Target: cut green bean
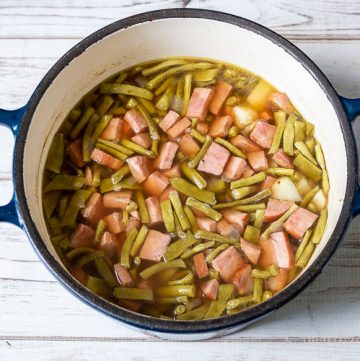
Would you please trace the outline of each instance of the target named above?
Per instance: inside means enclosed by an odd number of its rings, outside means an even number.
[[[162,297],[173,297],[182,296],[195,297],[196,293],[196,287],[193,285],[177,285],[173,286],[170,286],[160,287],[156,290],[157,296]]]
[[[200,189],[204,189],[207,185],[207,184],[206,180],[202,177],[200,173],[195,170],[197,169],[191,168],[189,167],[187,163],[182,163],[181,166],[181,168],[185,176],[191,181]]]
[[[178,320],[185,321],[196,320],[200,320],[204,318],[208,311],[209,307],[209,303],[206,303],[201,306],[197,308],[196,308],[177,316],[176,319]]]
[[[114,100],[111,95],[106,95],[102,100],[102,101],[98,107],[97,106],[96,113],[100,116],[98,117],[102,117],[109,109],[114,102]]]
[[[243,237],[247,240],[255,243],[258,242],[260,235],[261,230],[253,226],[249,225],[247,225],[244,232]]]
[[[173,210],[171,205],[171,201],[168,199],[161,202],[160,205],[161,210],[166,230],[170,233],[175,231],[175,222]]]
[[[234,189],[252,185],[257,184],[263,181],[264,181],[266,176],[264,172],[259,172],[252,176],[240,179],[236,181],[231,182],[230,185],[230,189]]]
[[[97,277],[91,276],[89,276],[86,286],[89,290],[98,295],[102,297],[109,298],[111,297],[112,291],[108,286],[104,280]]]
[[[204,318],[205,319],[207,319],[219,317],[224,313],[228,300],[232,297],[234,290],[234,286],[229,284],[223,284],[219,286],[218,295],[218,299],[214,301],[212,301],[208,310]]]
[[[104,252],[102,251],[97,251],[93,250],[93,252],[87,254],[81,257],[76,263],[76,264],[78,267],[82,267],[100,257],[102,257],[104,256]]]
[[[300,204],[301,207],[307,207],[307,206],[311,201],[316,194],[320,189],[320,187],[319,186],[315,186],[315,187],[311,189],[308,193],[305,194],[301,203]]]
[[[167,69],[176,66],[187,64],[187,60],[179,59],[170,59],[150,67],[146,68],[141,71],[142,75],[146,77]]]
[[[96,129],[99,118],[98,114],[94,113],[91,117],[84,132],[82,139],[82,157],[84,161],[89,161],[91,158],[91,154],[95,146],[95,143],[93,142],[92,135]],[[111,114],[109,117],[112,118]]]
[[[201,143],[204,143],[205,141],[205,136],[204,136],[194,129],[191,129],[190,135]]]
[[[152,158],[154,157],[154,153],[152,151],[145,148],[138,144],[131,141],[127,139],[123,139],[121,142],[121,144],[125,147],[138,154],[139,154]]]
[[[259,188],[255,185],[251,185],[253,186],[247,186],[239,188],[232,189],[231,192],[232,198],[238,200],[243,198],[251,194],[255,193],[258,189]]]
[[[300,257],[296,263],[296,267],[301,268],[305,268],[309,261],[314,251],[316,246],[314,243],[310,242],[305,246],[305,248]]]
[[[186,201],[186,205],[190,207],[199,211],[208,217],[216,221],[219,221],[222,217],[222,213],[218,212],[211,208],[209,204],[201,202],[191,197],[188,197]]]
[[[152,139],[151,150],[156,157],[158,154],[158,150],[159,140],[153,140]]]
[[[194,233],[196,232],[198,228],[197,221],[190,207],[186,205],[184,207],[184,211],[190,223],[191,227],[191,231]]]
[[[191,228],[190,222],[189,221],[183,209],[179,195],[180,194],[176,191],[171,191],[169,194],[169,198],[176,214],[180,223],[182,230],[186,231],[187,230]]]
[[[325,194],[327,196],[329,192],[330,188],[329,180],[328,178],[328,174],[326,170],[324,169],[323,168],[322,175],[322,187]]]
[[[126,239],[122,247],[121,254],[120,262],[123,267],[127,269],[130,268],[130,253],[135,240],[138,234],[138,230],[134,227],[128,234]]]
[[[116,287],[114,290],[113,295],[118,299],[140,300],[147,301],[152,301],[154,300],[153,291],[150,289],[131,288],[127,287]]]
[[[178,304],[176,303],[186,304],[190,301],[189,300],[187,296],[174,296],[172,297],[166,297],[158,298],[157,297],[156,302],[162,305],[165,304]]]
[[[128,157],[129,156],[121,152],[113,147],[108,146],[110,145],[105,145],[102,143],[97,142],[96,144],[96,148],[97,148],[104,151],[105,152],[120,160],[123,162],[125,162]]]
[[[177,237],[181,239],[185,239],[186,237],[186,233],[182,228],[179,220],[176,214],[177,213],[174,213],[175,229],[175,235],[177,235]]]
[[[223,146],[227,149],[234,155],[245,159],[246,157],[246,156],[241,150],[231,143],[226,140],[222,138],[217,137],[215,140],[215,142]]]
[[[279,168],[275,167],[273,168],[269,168],[265,170],[265,173],[269,175],[279,177],[283,176],[292,177],[294,176],[294,169],[283,168]]]
[[[192,233],[188,231],[186,234],[186,238],[177,240],[169,245],[164,255],[164,260],[167,262],[171,261],[176,258],[183,254],[185,251],[196,243],[197,243],[197,239],[195,239]]]
[[[72,109],[74,110],[71,110],[69,114],[69,118],[68,119],[73,123],[79,119],[81,115],[81,110],[77,109]]]
[[[140,277],[143,279],[147,279],[151,277],[155,274],[162,271],[169,269],[176,268],[186,268],[186,265],[182,259],[178,259],[168,262],[163,262],[157,263],[147,268],[141,272],[140,273]]]
[[[252,213],[257,211],[258,210],[265,210],[266,208],[266,204],[264,203],[257,203],[259,204],[254,204],[242,205],[234,207],[234,209],[245,213]]]
[[[294,149],[293,151],[295,134],[294,125],[294,121],[298,118],[292,112],[287,118],[283,134],[283,149],[285,153],[291,156],[294,154]]]
[[[309,242],[310,238],[312,234],[312,230],[310,229],[308,229],[305,233],[301,241],[299,246],[296,251],[295,256],[295,263],[297,263],[302,255],[306,247]]]
[[[70,135],[72,139],[76,139],[80,133],[82,129],[86,126],[89,121],[91,117],[95,112],[95,109],[92,107],[88,107],[81,118],[77,123],[71,132]]]
[[[105,230],[107,225],[105,221],[102,219],[98,222],[95,234],[94,243],[96,244],[100,243],[102,236]]]
[[[113,273],[108,264],[105,260],[105,258],[97,258],[94,260],[96,268],[98,272],[107,284],[108,286],[112,288],[116,286],[118,284]]]
[[[124,164],[119,170],[112,174],[110,178],[112,183],[115,184],[119,182],[123,179],[123,177],[129,174],[130,172],[130,170],[127,164]]]
[[[325,170],[326,167],[325,160],[321,145],[320,144],[316,144],[314,149],[315,151],[315,155],[317,163],[318,163],[323,170]]]
[[[174,85],[176,83],[176,79],[172,77],[171,77],[166,80],[155,90],[155,94],[158,96],[162,94],[164,92],[170,87]]]
[[[146,205],[143,193],[140,191],[136,191],[136,200],[139,209],[141,222],[144,224],[146,224],[150,223],[150,218]]]
[[[191,168],[196,168],[205,155],[211,144],[213,139],[210,136],[206,135],[204,142],[201,148],[197,154],[195,155],[193,159],[188,162],[188,166]]]
[[[294,123],[295,138],[294,136],[295,143],[299,141],[302,142],[306,139],[305,130],[306,125],[305,122],[296,120]]]
[[[263,293],[262,302],[266,302],[268,300],[273,296],[271,292],[270,291],[266,291]]]
[[[132,85],[127,84],[109,83],[103,83],[100,87],[100,93],[103,94],[123,94],[129,96],[133,96],[143,98],[148,100],[152,100],[154,96],[152,92],[146,89]]]
[[[254,281],[254,282],[253,301],[257,304],[261,303],[263,294],[263,279],[259,278],[255,278]]]
[[[87,254],[94,252],[94,249],[89,247],[80,247],[72,250],[67,253],[66,254],[65,256],[68,261],[73,261],[74,259]]]
[[[297,155],[293,162],[296,168],[297,168],[305,175],[316,182],[317,182],[321,179],[322,173],[321,169],[316,166],[309,160],[301,154]]]
[[[201,243],[197,245],[196,245],[191,249],[188,250],[184,252],[181,256],[182,259],[187,259],[198,253],[202,252],[214,246],[215,245],[215,241],[208,241],[210,242]]]
[[[142,190],[141,185],[138,184],[132,176],[129,177],[117,183],[113,184],[111,178],[106,178],[100,181],[100,193],[104,193],[112,191],[119,191],[123,189],[138,190]]]
[[[312,236],[311,241],[314,244],[319,244],[323,235],[326,226],[327,218],[327,209],[322,209],[320,212],[320,214],[315,228]]]
[[[254,302],[253,295],[247,295],[249,296],[245,296],[229,300],[226,305],[226,309],[229,310],[237,309],[237,308],[246,306],[251,303]]]
[[[317,165],[317,162],[304,142],[295,142],[295,148],[304,156],[309,160],[315,165]]]
[[[274,112],[274,117],[276,125],[276,129],[274,135],[271,146],[268,152],[269,154],[273,154],[279,149],[281,142],[283,134],[285,128],[286,114],[284,111],[276,111],[278,112]]]
[[[239,241],[232,238],[220,235],[217,233],[212,232],[204,230],[199,229],[194,235],[196,239],[204,239],[217,242],[230,244],[235,245],[239,245]]]
[[[134,150],[133,150],[127,146],[124,146],[113,142],[108,140],[103,139],[99,138],[101,139],[98,139],[97,144],[100,144],[105,145],[118,151],[128,156],[132,155],[134,154]]]
[[[206,256],[206,261],[209,265],[221,252],[229,247],[229,244],[223,243],[225,244],[221,244],[212,251]]]
[[[160,139],[160,136],[158,131],[157,126],[153,120],[152,119],[146,108],[141,104],[140,103],[137,107],[137,108],[144,118],[148,126],[150,136],[152,140],[156,140]]]
[[[177,285],[181,285],[192,284],[194,281],[194,276],[192,272],[187,270],[181,278],[174,280],[169,281],[168,284],[170,286]]]
[[[255,219],[253,224],[255,228],[261,229],[263,225],[263,218],[265,211],[266,210],[260,209],[259,209],[255,211]]]
[[[181,113],[184,117],[186,115],[187,109],[191,94],[192,82],[192,75],[190,72],[189,74],[185,74],[184,79],[184,85],[183,104]]]
[[[85,183],[85,179],[83,177],[73,176],[65,174],[60,174],[55,176],[52,180],[45,188],[45,193],[52,191],[57,191],[64,190],[68,191],[77,190],[81,188]]]
[[[261,191],[250,197],[239,200],[233,201],[232,202],[220,203],[213,206],[214,209],[218,209],[229,208],[235,207],[243,205],[247,205],[251,203],[257,202],[270,196],[272,192],[271,191],[270,189],[266,189]],[[254,208],[255,211],[258,208]]]
[[[61,196],[61,192],[59,191],[53,191],[52,192],[48,192],[48,193],[43,195],[43,205],[45,214],[47,218],[50,218],[54,211],[56,207]]]
[[[134,257],[136,256],[146,237],[148,233],[148,228],[146,225],[142,225],[132,246],[130,253],[131,256]]]
[[[61,170],[63,162],[64,154],[64,138],[63,134],[55,134],[50,147],[47,159],[45,168],[55,173],[59,174]]]

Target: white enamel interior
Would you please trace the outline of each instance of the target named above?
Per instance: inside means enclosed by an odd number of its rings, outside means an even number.
[[[337,222],[343,203],[347,177],[345,145],[337,116],[331,104],[318,84],[303,66],[280,47],[263,37],[245,29],[219,21],[202,19],[177,18],[173,19],[158,20],[138,25],[119,31],[96,43],[75,59],[57,76],[40,101],[32,120],[25,146],[24,170],[25,192],[31,215],[40,233],[50,250],[54,253],[43,219],[41,201],[41,180],[45,159],[52,137],[68,112],[84,94],[101,81],[120,70],[141,62],[164,57],[177,56],[207,57],[232,63],[248,69],[264,78],[278,89],[287,93],[292,101],[306,119],[314,123],[316,128],[316,135],[323,147],[329,174],[331,188],[329,200],[329,217],[323,240],[316,250],[308,266],[314,261],[326,244]]]

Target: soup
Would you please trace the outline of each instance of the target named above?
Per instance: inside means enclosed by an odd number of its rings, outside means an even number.
[[[322,150],[314,135],[314,125],[302,118],[285,93],[280,93],[263,79],[233,65],[202,59],[174,58],[144,63],[123,71],[102,83],[85,96],[71,111],[54,137],[47,159],[43,182],[43,210],[51,240],[63,263],[77,280],[94,293],[129,310],[164,319],[189,320],[209,319],[239,312],[269,299],[286,287],[307,264],[316,246],[320,242],[326,223],[329,182]]]

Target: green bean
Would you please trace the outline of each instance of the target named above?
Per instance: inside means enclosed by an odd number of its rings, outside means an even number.
[[[116,107],[114,107],[110,108],[109,113],[112,115],[124,115],[126,113],[126,109],[120,106]]]
[[[197,63],[193,63],[181,65],[177,67],[169,69],[149,80],[146,84],[146,88],[151,90],[155,88],[169,77],[178,75],[179,74],[191,71],[208,69],[214,66],[213,64],[204,62],[201,62]]]
[[[112,97],[112,96],[107,95],[103,97],[102,101],[96,110],[97,114],[101,117],[106,113],[114,102],[114,100]]]
[[[194,233],[196,232],[198,228],[196,219],[190,207],[186,205],[184,207],[184,211],[190,223],[191,227],[191,231]]]
[[[185,251],[181,256],[182,259],[187,259],[198,253],[203,252],[203,251],[212,247],[215,245],[215,241],[208,241],[210,242],[201,243],[197,245],[196,245],[191,249]]]
[[[169,281],[168,284],[170,286],[175,285],[179,285],[192,284],[194,281],[194,276],[192,272],[188,270],[186,270],[184,274],[181,278],[174,280]]]
[[[234,209],[245,213],[250,213],[254,212],[258,210],[265,210],[266,208],[266,204],[264,203],[257,203],[259,204],[254,204],[242,205],[234,207]]]
[[[121,152],[113,147],[108,146],[110,145],[105,145],[102,143],[97,142],[95,147],[106,152],[107,153],[120,160],[123,162],[125,162],[128,157],[129,156]]]
[[[156,301],[159,304],[175,304],[179,303],[183,304],[187,304],[189,301],[187,296],[172,296],[174,297],[169,297],[157,298]]]
[[[295,121],[294,123],[295,139],[294,137],[295,142],[301,141],[302,142],[304,141],[306,136],[305,135],[305,129],[306,125],[305,122],[301,121]]]
[[[228,182],[226,182],[222,179],[210,178],[207,185],[206,189],[209,191],[216,193],[222,193],[226,191]]]
[[[299,154],[294,160],[293,162],[296,168],[298,168],[303,174],[316,182],[317,182],[321,179],[322,173],[321,169],[314,165],[314,164],[301,154]]]
[[[148,100],[152,100],[154,95],[153,96],[152,92],[146,89],[132,85],[127,84],[109,83],[103,83],[100,87],[100,93],[103,94],[121,94],[143,98]]]
[[[136,200],[139,209],[141,222],[146,224],[149,223],[150,223],[150,217],[148,212],[143,194],[141,191],[136,191]]]
[[[186,205],[190,207],[199,211],[208,217],[216,221],[218,221],[222,218],[222,214],[214,210],[206,203],[201,202],[191,197],[188,197],[186,201]]]
[[[94,113],[91,117],[84,132],[82,139],[82,157],[85,162],[86,158],[89,162],[91,158],[91,152],[93,151],[95,144],[92,140],[92,135],[94,132],[96,128],[97,124],[99,120],[99,117],[97,113]],[[111,115],[107,117],[112,117]]]
[[[216,78],[219,73],[220,69],[219,68],[216,68],[212,69],[201,70],[194,72],[194,81],[201,82],[207,82],[212,81]]]
[[[127,78],[129,74],[127,72],[123,72],[122,73],[121,72],[115,80],[114,79],[114,83],[115,83],[119,84],[124,82]]]
[[[138,104],[137,100],[133,98],[130,98],[126,104],[126,108],[128,109],[132,109],[135,108]]]
[[[133,257],[135,257],[143,243],[148,233],[148,228],[146,225],[142,225],[132,245],[131,252],[130,250],[130,255]]]
[[[128,146],[121,145],[108,140],[103,139],[99,138],[97,142],[99,144],[105,145],[118,151],[128,156],[132,155],[134,154],[134,150],[130,149]]]
[[[135,180],[132,176],[129,177],[117,183],[113,184],[111,178],[106,178],[100,181],[100,193],[104,193],[112,191],[119,191],[123,189],[139,190],[143,189],[141,187]]]
[[[295,133],[294,126],[294,121],[298,118],[292,112],[288,117],[286,123],[283,134],[283,149],[285,153],[291,156],[294,154],[293,148],[294,144]]]
[[[254,278],[259,278],[266,279],[270,277],[277,276],[279,275],[279,270],[277,266],[276,265],[272,265],[265,270],[253,269],[251,272],[251,276]]]
[[[205,136],[204,136],[195,130],[195,129],[191,129],[190,135],[201,143],[204,143],[205,141]]]
[[[158,150],[159,140],[153,140],[152,139],[151,150],[156,157],[158,154]]]
[[[215,209],[219,209],[235,207],[243,205],[248,205],[248,203],[250,203],[257,202],[271,195],[271,191],[270,189],[266,189],[261,191],[250,197],[230,202],[216,204],[213,208]],[[255,206],[254,210],[258,209]]]
[[[229,300],[226,305],[226,309],[229,310],[237,309],[237,308],[246,306],[247,305],[250,303],[254,302],[253,295],[247,295],[249,296],[244,296],[237,298]]]
[[[314,125],[311,123],[306,121],[306,125],[305,130],[306,136],[313,136],[314,132]]]
[[[293,213],[298,209],[298,206],[295,204],[293,204],[278,220],[270,224],[261,235],[261,239],[266,239],[270,234],[275,232],[281,229],[283,225],[283,224],[291,215]]]
[[[206,261],[209,265],[221,252],[229,247],[229,244],[223,243],[225,244],[221,244],[212,251],[206,256]]]
[[[141,73],[142,73],[142,75],[146,77],[153,74],[166,69],[176,66],[183,65],[189,63],[185,60],[181,59],[170,59],[150,67],[143,69]]]
[[[203,319],[207,313],[209,308],[209,303],[206,303],[201,306],[190,311],[189,311],[177,316],[176,319],[179,320],[183,321],[198,320]]]
[[[223,146],[236,156],[243,158],[246,158],[246,156],[242,151],[232,144],[226,140],[222,138],[217,137],[215,140],[215,142]]]
[[[320,215],[317,222],[311,241],[314,244],[319,244],[323,235],[326,226],[327,218],[327,209],[323,209],[320,211]]]
[[[150,289],[131,288],[127,287],[116,287],[114,290],[113,295],[118,299],[140,300],[147,301],[152,301],[154,300],[153,291]]]
[[[184,314],[186,310],[186,307],[183,305],[176,305],[173,312],[174,316],[178,316]]]
[[[142,98],[138,98],[137,100],[140,104],[144,105],[143,106],[151,116],[152,116],[156,115],[157,111],[155,107],[152,102],[146,99]]]
[[[192,82],[192,75],[190,72],[189,74],[185,74],[184,79],[184,85],[183,104],[181,113],[183,117],[184,116],[186,115],[187,109],[191,94]]]
[[[263,279],[259,278],[256,278],[255,277],[254,282],[253,301],[257,304],[261,303],[263,295]]]
[[[131,141],[127,139],[123,139],[121,142],[121,144],[125,147],[138,154],[144,155],[150,158],[154,158],[154,153],[138,144]]]
[[[184,239],[180,239],[170,244],[167,249],[163,257],[166,262],[172,261],[174,259],[178,257],[182,254],[190,247],[194,245],[197,241],[194,237],[192,233],[188,231],[186,234],[186,238]]]
[[[203,189],[207,186],[207,182],[206,181],[200,174],[200,173],[195,170],[197,169],[191,168],[189,167],[187,163],[182,163],[181,166],[181,168],[185,176],[196,185],[199,189]]]
[[[239,241],[232,238],[220,235],[217,233],[212,232],[204,230],[199,229],[196,233],[195,231],[194,237],[197,239],[204,239],[217,242],[230,244],[235,245],[239,245]]]
[[[105,256],[103,251],[98,251],[92,250],[94,251],[83,256],[78,260],[76,264],[78,267],[82,267],[87,264],[93,261],[97,258]]]
[[[68,205],[68,201],[69,199],[67,195],[65,195],[61,197],[57,205],[57,212],[60,219],[62,219],[64,215]]]
[[[67,190],[65,191],[77,190],[81,188],[85,183],[85,179],[83,177],[73,176],[65,174],[60,174],[55,176],[45,188],[45,193],[52,191]]]
[[[55,134],[50,147],[45,167],[46,169],[58,174],[60,173],[62,167],[64,155],[64,138],[63,134]]]
[[[330,188],[329,180],[328,178],[328,174],[326,170],[324,169],[323,168],[322,175],[322,187],[325,195],[327,196],[329,192]]]
[[[312,137],[307,139],[306,138],[305,143],[307,147],[310,151],[312,153],[314,153],[315,147],[315,143],[316,145],[315,139]]]
[[[73,123],[79,119],[81,115],[81,110],[78,109],[74,109],[70,111],[68,119]]]
[[[157,296],[162,297],[173,297],[182,296],[195,297],[196,295],[196,287],[193,285],[177,285],[173,286],[170,286],[160,287],[156,290]]]
[[[57,236],[63,233],[62,228],[59,219],[56,217],[52,217],[47,220],[47,221],[49,228],[51,236]]]
[[[175,225],[174,214],[172,209],[171,202],[168,198],[167,200],[162,201],[160,204],[160,206],[166,230],[170,233],[175,231]]]
[[[197,154],[195,155],[193,159],[189,161],[188,166],[191,168],[196,168],[205,155],[205,154],[209,148],[212,142],[212,138],[210,136],[206,135],[205,140],[201,148]]]
[[[102,297],[109,298],[111,297],[112,292],[110,288],[107,285],[105,281],[97,277],[91,276],[89,276],[87,282],[86,286],[89,290],[98,295]]]
[[[186,234],[184,230],[182,228],[179,220],[176,214],[177,213],[174,213],[175,229],[175,234],[178,238],[183,239],[187,238],[186,237]]]
[[[216,204],[216,200],[215,195],[214,193],[206,190],[201,190],[199,189],[195,186],[189,183],[183,179],[179,177],[175,177],[170,179],[170,182],[173,187],[181,193],[186,195],[187,196],[192,197],[203,202],[213,205]]]
[[[299,246],[296,251],[295,256],[295,263],[297,263],[302,255],[304,251],[304,250],[309,242],[312,233],[311,229],[308,229],[305,233],[301,241]]]
[[[65,256],[68,261],[71,261],[80,256],[82,256],[93,252],[94,250],[93,248],[87,247],[78,247],[68,252]]]
[[[247,240],[255,243],[258,242],[260,236],[260,232],[261,230],[253,226],[249,225],[247,225],[244,232],[243,237]]]
[[[176,191],[171,191],[169,194],[169,198],[171,202],[175,212],[179,220],[182,230],[186,231],[187,230],[191,228],[190,222],[189,221],[183,209],[179,195],[180,194]]]
[[[101,240],[101,238],[105,230],[107,225],[105,221],[101,219],[98,223],[97,226],[95,234],[94,243],[96,244],[100,242]]]
[[[312,199],[320,189],[320,187],[318,186],[315,187],[310,190],[310,191],[305,194],[301,203],[300,202],[300,206],[305,208],[310,203]]]
[[[73,139],[76,139],[81,131],[86,125],[89,121],[91,117],[95,112],[95,109],[92,107],[88,107],[81,118],[77,123],[70,133],[70,137]]]
[[[300,153],[313,163],[315,165],[317,165],[317,161],[316,160],[311,153],[304,142],[295,142],[295,146],[297,150],[298,149]]]
[[[172,78],[169,78],[165,81],[155,90],[155,94],[158,96],[162,94],[168,87],[172,86],[176,83],[176,79],[171,77]]]
[[[210,306],[204,318],[207,319],[219,317],[222,315],[226,307],[228,300],[232,297],[234,290],[234,286],[230,284],[223,284],[219,287],[217,300],[211,302]]]
[[[296,267],[301,268],[305,268],[311,257],[314,251],[316,246],[314,243],[310,242],[305,246],[305,247],[300,257],[296,263]]]
[[[255,185],[251,185],[253,186],[247,186],[239,188],[236,188],[231,190],[231,194],[232,198],[238,200],[243,198],[251,194],[255,193],[258,189],[259,188]]]
[[[141,104],[140,103],[137,107],[138,111],[141,113],[145,120],[147,124],[149,131],[150,136],[152,140],[156,140],[160,139],[160,136],[156,125],[152,119],[146,108]]]
[[[134,227],[128,234],[126,239],[122,247],[121,254],[120,262],[123,267],[127,269],[130,268],[130,253],[135,240],[137,238],[138,234],[138,230]]]
[[[269,168],[265,170],[265,173],[269,175],[279,177],[284,176],[293,177],[294,175],[294,169],[293,169],[275,167],[273,168]]]
[[[45,214],[47,218],[50,218],[56,207],[61,195],[61,192],[59,191],[54,191],[43,195],[43,205]]]
[[[268,266],[267,270],[269,271],[272,276],[278,276],[280,273],[280,271],[277,265],[275,264],[270,264],[272,265]]]
[[[231,126],[228,132],[228,137],[231,138],[232,138],[239,134],[239,131],[238,127],[234,126]],[[229,99],[232,98],[231,96]]]
[[[115,184],[119,182],[123,179],[123,177],[129,174],[130,172],[130,170],[127,164],[124,164],[119,170],[112,174],[110,178],[112,183]]]
[[[255,228],[261,229],[263,224],[263,218],[265,211],[266,210],[259,209],[255,211],[255,217],[254,224],[253,222]]]
[[[320,144],[316,144],[314,149],[315,151],[315,155],[317,163],[318,163],[323,170],[325,170],[326,167],[325,160],[321,145]]]
[[[242,187],[248,186],[259,183],[263,181],[264,181],[266,176],[264,172],[259,172],[261,173],[256,173],[255,175],[237,180],[230,183],[230,189],[234,189]]]
[[[157,110],[166,111],[170,108],[172,100],[173,99],[175,95],[175,91],[176,83],[171,85],[170,85],[157,101],[155,106]]]
[[[186,265],[182,259],[178,259],[168,262],[163,262],[157,263],[147,268],[141,272],[140,273],[140,277],[143,279],[147,279],[151,277],[155,274],[159,272],[163,271],[167,269],[178,268],[186,268]]]
[[[105,260],[105,258],[97,258],[94,260],[96,268],[98,272],[107,284],[108,286],[112,288],[116,286],[118,284],[115,278],[113,273],[110,268],[108,264]]]
[[[262,302],[264,302],[268,300],[273,296],[271,292],[270,291],[266,291],[263,293]]]
[[[271,146],[268,152],[269,154],[273,154],[279,149],[283,134],[285,127],[286,117],[286,113],[283,111],[278,111],[274,112],[274,115],[276,126],[275,134],[274,135]]]

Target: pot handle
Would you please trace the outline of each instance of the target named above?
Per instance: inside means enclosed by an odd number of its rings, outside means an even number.
[[[0,109],[0,125],[7,126],[12,131],[15,141],[18,133],[19,127],[20,122],[24,113],[26,109],[26,105],[21,108],[12,111]],[[22,223],[17,210],[17,201],[16,196],[14,190],[12,197],[9,203],[0,207],[0,222],[6,222],[11,223],[18,226],[18,227],[22,227]]]
[[[360,113],[360,98],[355,99],[351,99],[340,96],[339,97],[342,104],[346,114],[350,122],[353,122]],[[353,216],[359,215],[360,211],[360,186],[358,181],[357,184],[354,198],[352,208],[352,212]]]

